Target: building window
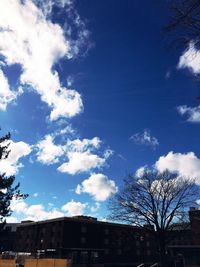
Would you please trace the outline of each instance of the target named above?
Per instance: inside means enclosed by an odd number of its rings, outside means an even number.
[[[84,244],[86,243],[86,238],[85,237],[81,237],[81,243]]]
[[[86,251],[81,251],[80,254],[80,263],[88,263],[88,252]]]
[[[94,251],[92,252],[91,253],[91,259],[92,263],[98,263],[98,256],[99,258],[98,252]]]
[[[109,249],[105,249],[104,251],[105,255],[108,255],[109,253]]]
[[[118,249],[117,252],[118,255],[121,255],[122,254],[122,250],[120,249]]]
[[[150,256],[151,255],[151,251],[149,250],[147,250],[147,255]]]
[[[150,242],[148,240],[146,243],[147,248],[148,247],[150,246]]]
[[[81,226],[81,231],[82,233],[86,233],[87,231],[87,230],[86,226]]]
[[[109,233],[109,229],[105,228],[107,229],[104,229],[105,236],[106,235],[110,234]]]
[[[140,250],[136,250],[136,254],[139,255],[140,255]]]
[[[104,240],[104,244],[107,245],[109,244],[109,239],[105,238]]]
[[[136,244],[137,247],[140,246],[140,243],[137,239]]]

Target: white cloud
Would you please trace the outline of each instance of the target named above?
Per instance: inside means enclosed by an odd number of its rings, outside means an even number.
[[[76,193],[80,194],[82,192],[90,194],[96,201],[104,201],[108,199],[111,195],[115,194],[118,190],[118,189],[114,181],[109,179],[108,178],[108,177],[100,173],[96,174],[94,173],[87,179],[82,182],[80,186],[79,184],[76,189]]]
[[[145,166],[147,165],[143,166],[138,169],[137,170],[135,174],[137,178],[138,176],[138,178],[142,177],[145,172],[146,169],[147,171],[147,166]]]
[[[92,205],[90,209],[92,213],[97,212],[98,209],[99,211],[100,205],[101,207],[100,203],[96,202],[94,206],[93,207]]]
[[[38,197],[39,195],[39,193],[35,192],[33,195],[33,197]]]
[[[180,69],[184,68],[188,68],[194,75],[196,75],[200,73],[200,52],[197,48],[196,50],[195,43],[192,41],[191,41],[187,50],[185,51],[184,52],[179,59],[178,68]]]
[[[12,200],[11,203],[10,207],[12,211],[18,214],[23,213],[25,213],[28,207],[27,203],[23,200]]]
[[[69,118],[78,114],[83,110],[83,106],[80,94],[74,90],[69,90],[61,85],[58,74],[53,68],[54,64],[61,58],[65,56],[69,58],[72,56],[71,51],[71,46],[70,41],[65,39],[64,34],[64,30],[57,24],[53,24],[49,19],[48,21],[42,12],[32,1],[8,0],[2,0],[0,3],[0,53],[4,58],[4,62],[8,65],[19,64],[22,68],[22,73],[20,79],[22,85],[31,85],[34,90],[40,95],[42,100],[52,109],[50,116],[50,120],[56,120],[60,117],[67,117]]]
[[[18,222],[17,218],[13,216],[10,216],[6,218],[6,223],[17,223]]]
[[[170,171],[175,172],[183,176],[188,177],[197,178],[196,183],[200,185],[200,160],[193,152],[189,152],[184,154],[180,153],[175,153],[171,151],[165,156],[161,156],[155,164],[155,167],[161,172],[167,169]]]
[[[28,205],[24,200],[13,200],[11,203],[11,209],[16,215],[16,219],[18,215],[22,220],[29,220],[38,221],[55,218],[64,216],[64,213],[53,207],[49,207],[49,211],[45,210],[45,207],[41,204],[32,205]]]
[[[76,132],[74,128],[73,130],[73,128],[70,124],[65,127],[61,129],[56,130],[54,135],[57,136],[68,135],[72,135],[73,136]]]
[[[177,108],[178,112],[182,115],[186,115],[188,117],[187,120],[187,121],[196,123],[200,122],[200,105],[195,107],[189,107],[185,105],[181,105],[183,106],[178,106]]]
[[[99,148],[101,141],[98,137],[95,137],[91,139],[85,139],[79,140],[81,139],[77,139],[70,141],[72,140],[68,140],[67,144],[68,148],[72,151],[79,152],[87,151],[89,147],[91,151],[94,148]]]
[[[152,136],[151,135],[150,131],[145,129],[143,133],[137,133],[131,136],[129,139],[134,141],[135,144],[142,145],[150,146],[154,148],[159,145],[158,139],[156,137]]]
[[[20,92],[17,92],[11,91],[9,86],[8,81],[4,74],[2,70],[0,68],[0,110],[1,110],[5,111],[8,103],[9,103],[16,99],[19,93]]]
[[[64,163],[59,167],[58,166],[58,171],[71,174],[72,175],[82,172],[87,172],[95,168],[99,168],[105,164],[105,159],[98,156],[99,155],[92,154],[88,151],[86,152],[68,152],[68,162]]]
[[[6,173],[7,176],[13,175],[17,173],[19,169],[19,168],[23,167],[23,163],[19,163],[20,158],[24,157],[30,154],[32,149],[30,145],[26,143],[21,141],[19,142],[15,142],[11,140],[7,143],[10,143],[9,148],[10,152],[7,158],[0,161],[0,172],[2,173]]]
[[[36,155],[37,156],[37,160],[44,164],[50,165],[51,164],[57,163],[59,161],[59,157],[61,157],[64,153],[63,147],[59,145],[55,145],[53,141],[54,141],[52,136],[50,135],[46,135],[44,139],[39,142],[36,146],[38,149],[38,151]]]
[[[87,206],[87,203],[76,202],[73,200],[71,200],[71,201],[62,206],[62,210],[68,214],[70,216],[83,215],[84,211],[84,210]]]
[[[99,149],[101,141],[98,137],[95,137],[91,139],[83,139],[68,140],[68,141],[65,148],[68,160],[69,161],[62,164],[62,165],[58,167],[58,171],[68,173],[72,175],[82,172],[88,172],[93,169],[102,167],[105,163],[107,158],[107,154],[102,156],[102,157],[93,152],[98,149]]]

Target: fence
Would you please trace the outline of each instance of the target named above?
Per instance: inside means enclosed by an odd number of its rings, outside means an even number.
[[[16,265],[15,260],[8,260],[0,259],[0,267],[15,267]]]
[[[23,267],[70,267],[70,262],[68,260],[64,259],[26,259],[25,262],[25,266]]]
[[[70,261],[65,259],[25,259],[25,262],[24,267],[71,267]],[[7,259],[6,260],[2,259],[0,259],[0,267],[16,267],[16,262],[15,260],[11,260]]]

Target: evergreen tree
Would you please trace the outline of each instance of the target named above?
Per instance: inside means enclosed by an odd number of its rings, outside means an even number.
[[[6,217],[10,216],[12,212],[10,208],[11,200],[16,199],[23,199],[27,197],[29,195],[25,194],[22,194],[19,189],[20,185],[19,183],[15,184],[14,185],[15,180],[15,176],[7,176],[6,173],[1,173],[1,169],[0,171],[0,223],[5,223],[5,221]],[[9,147],[10,133],[9,133],[1,137],[0,138],[0,161],[5,160],[8,156],[10,152]],[[1,226],[0,229],[1,231]]]

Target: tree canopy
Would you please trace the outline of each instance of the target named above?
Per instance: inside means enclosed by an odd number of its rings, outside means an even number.
[[[185,221],[186,216],[188,213],[188,208],[195,205],[195,202],[198,197],[198,189],[195,184],[195,180],[187,177],[182,177],[168,171],[167,170],[161,173],[156,171],[152,171],[146,170],[139,178],[135,175],[130,175],[125,179],[123,188],[111,199],[109,207],[111,212],[110,219],[117,221],[121,221],[142,227],[146,225],[151,226],[147,228],[155,235],[158,246],[162,264],[164,266],[164,261],[169,231],[173,230],[173,225],[177,223],[181,223]]]

